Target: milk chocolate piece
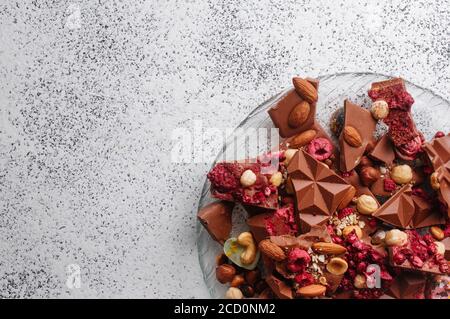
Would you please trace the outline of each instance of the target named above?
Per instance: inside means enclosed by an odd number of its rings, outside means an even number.
[[[232,227],[232,212],[234,205],[234,203],[219,201],[208,204],[199,210],[197,217],[198,219],[208,232],[213,239],[223,245],[224,243],[229,237]]]
[[[446,299],[446,300],[450,299],[450,276],[446,275],[436,275],[438,276],[433,276],[432,280],[429,280],[426,289],[426,298],[431,299]]]
[[[394,195],[380,207],[371,215],[389,224],[402,228],[406,228],[409,226],[415,212],[415,207],[413,201],[411,197],[412,190],[410,185],[406,184]]]
[[[395,158],[394,146],[393,146],[392,142],[389,137],[388,134],[384,134],[378,141],[374,148],[370,153],[369,155],[376,160],[380,161],[384,163],[389,166],[391,166]]]
[[[270,275],[265,279],[267,283],[276,297],[280,299],[293,299],[293,293],[291,287],[290,287],[283,281],[279,279],[272,275]]]
[[[447,206],[447,215],[450,219],[450,134],[439,138],[434,138],[431,142],[423,144],[423,149],[424,149],[435,171],[438,175],[439,181],[440,186],[438,192],[439,200]]]
[[[330,216],[335,212],[337,207],[344,198],[351,186],[324,164],[318,161],[303,150],[299,150],[292,159],[287,169],[296,193],[296,205],[301,218],[305,215],[315,215]]]
[[[445,223],[445,219],[443,215],[439,211],[435,210],[432,204],[424,199],[418,196],[412,195],[412,199],[415,207],[415,210],[413,218],[411,222],[411,228],[421,228]]]
[[[447,237],[441,241],[444,244],[445,248],[445,252],[444,256],[446,260],[450,261],[450,237]]]
[[[275,127],[279,129],[280,136],[285,138],[293,136],[310,128],[313,124],[315,119],[316,107],[316,103],[310,104],[310,111],[307,120],[303,124],[298,127],[294,128],[289,125],[288,120],[290,114],[293,109],[303,100],[294,89],[290,89],[275,105],[268,110],[269,115],[273,122]],[[308,82],[310,82],[318,90],[318,82],[319,81],[307,78]]]
[[[347,175],[342,178],[349,184],[355,187],[356,191],[356,196],[358,197],[364,194],[367,195],[374,197],[375,194],[367,186],[363,185],[359,176],[355,171],[353,171],[347,177]]]
[[[381,198],[383,203],[390,197],[391,197],[394,192],[395,194],[395,190],[392,192],[386,191],[384,185],[386,179],[390,179],[389,173],[386,173],[386,174],[378,179],[375,183],[371,185],[370,189],[373,194],[378,198],[382,197]]]
[[[249,161],[233,161],[229,162],[223,162],[217,163],[207,175],[211,183],[210,191],[212,197],[222,200],[242,203],[248,205],[252,205],[272,209],[278,208],[278,188],[273,186],[270,182],[270,178],[273,172],[268,172],[266,167],[259,162]],[[257,177],[256,181],[253,186],[243,187],[240,182],[240,177],[245,170],[251,170]]]
[[[423,299],[424,297],[425,290],[427,279],[425,275],[421,273],[402,272],[400,275],[395,277],[389,289],[386,294],[397,299]]]
[[[269,234],[267,231],[266,224],[266,220],[272,216],[273,216],[273,211],[270,213],[266,212],[266,213],[256,215],[249,218],[248,218],[246,222],[255,239],[258,243],[269,236]]]
[[[425,236],[413,231],[407,231],[408,240],[406,244],[402,246],[394,246],[388,247],[389,259],[391,266],[404,270],[425,273],[438,274],[438,275],[448,271],[444,267],[447,261],[438,255],[437,251],[432,252],[428,249],[428,245],[424,237]],[[427,252],[420,254],[414,252]]]
[[[394,145],[398,148],[406,145],[420,135],[420,133],[417,129],[411,114],[411,107],[414,102],[414,100],[407,91],[403,79],[399,78],[395,78],[390,80],[373,83],[371,89],[369,91],[369,95],[373,101],[380,100],[385,100],[389,107],[389,115],[383,120],[389,127],[389,135]]]
[[[340,152],[340,170],[344,172],[348,172],[354,169],[359,163],[369,143],[373,142],[374,138],[373,135],[376,127],[376,123],[369,110],[361,107],[345,99],[344,106],[345,113],[344,128],[339,138]],[[345,127],[348,126],[355,128],[358,132],[362,140],[362,145],[358,147],[352,146],[345,141],[344,135]]]
[[[328,222],[330,216],[324,215],[302,214],[297,214],[297,221],[300,227],[300,231],[303,233],[309,232],[313,226],[317,226],[324,225]]]

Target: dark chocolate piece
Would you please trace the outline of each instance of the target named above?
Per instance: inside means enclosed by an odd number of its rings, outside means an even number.
[[[232,212],[234,205],[234,203],[219,201],[208,204],[199,210],[197,217],[198,219],[208,232],[213,239],[223,245],[224,243],[229,237],[232,227]]]
[[[285,138],[293,136],[310,128],[313,124],[315,119],[316,107],[316,103],[310,104],[310,111],[307,119],[301,126],[294,128],[289,125],[288,120],[290,114],[293,109],[303,100],[293,88],[287,92],[276,104],[276,105],[270,108],[268,112],[273,122],[275,127],[279,129],[280,136]],[[318,81],[311,79],[306,79],[317,89],[318,89]]]
[[[394,146],[393,146],[392,142],[389,137],[388,134],[384,134],[378,141],[374,148],[370,153],[369,155],[376,160],[380,161],[384,163],[389,166],[391,166],[395,158]]]
[[[365,151],[368,144],[373,142],[374,138],[373,136],[376,126],[376,122],[372,116],[370,111],[353,103],[348,100],[345,100],[344,105],[345,114],[344,129],[339,138],[340,152],[340,170],[344,172],[348,172],[354,169],[359,163]],[[348,126],[355,128],[358,132],[362,141],[362,145],[358,147],[350,146],[345,140],[344,135],[345,127]]]

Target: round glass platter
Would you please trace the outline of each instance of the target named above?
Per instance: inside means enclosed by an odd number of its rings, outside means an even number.
[[[385,75],[370,73],[340,73],[319,77],[319,96],[316,113],[316,119],[332,137],[329,127],[329,121],[332,114],[336,109],[342,107],[345,99],[368,108],[371,102],[367,94],[371,83],[391,78]],[[412,114],[418,128],[424,135],[427,140],[431,139],[436,131],[450,132],[450,102],[428,90],[406,81],[407,90],[411,93],[415,101],[412,107]],[[197,221],[197,244],[199,261],[206,285],[212,298],[223,298],[228,286],[220,284],[215,277],[215,258],[222,250],[222,246],[210,238],[206,230]],[[250,128],[270,128],[274,126],[266,111],[279,100],[290,88],[277,94],[257,107],[241,122],[232,135]],[[233,222],[232,237],[248,229],[245,223],[247,214],[240,205],[236,205],[233,214]],[[234,138],[226,138],[229,142],[225,144],[216,158],[216,162],[221,160],[229,148],[237,149],[246,145],[238,145],[244,141]],[[209,193],[210,184],[206,177],[199,202],[198,209],[213,201]],[[247,154],[252,157],[270,149],[259,149],[257,154]]]

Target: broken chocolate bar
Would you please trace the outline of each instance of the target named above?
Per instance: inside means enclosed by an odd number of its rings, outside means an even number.
[[[280,136],[285,138],[290,137],[306,130],[310,128],[313,124],[315,119],[316,107],[316,103],[309,104],[309,109],[306,115],[306,118],[304,122],[296,127],[291,126],[289,123],[289,118],[293,110],[302,102],[305,100],[293,89],[287,92],[276,104],[276,105],[270,108],[268,112],[273,122],[275,127],[279,129]],[[308,79],[306,80],[309,82],[318,90],[318,80]]]
[[[340,168],[342,172],[348,172],[354,169],[359,163],[365,151],[368,144],[374,141],[373,135],[376,127],[376,122],[371,115],[370,111],[346,100],[345,99],[344,106],[345,117],[344,120],[344,128],[339,138],[340,152]],[[348,140],[347,129],[351,129],[353,134],[357,134],[357,137],[353,137],[358,139],[358,144],[351,145]]]
[[[208,232],[213,239],[223,245],[224,243],[229,237],[232,227],[232,211],[235,203],[219,201],[208,204],[199,210],[197,217],[198,219]]]

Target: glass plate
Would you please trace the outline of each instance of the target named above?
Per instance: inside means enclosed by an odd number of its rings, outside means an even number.
[[[367,92],[372,82],[375,82],[391,78],[380,74],[368,73],[341,73],[319,77],[319,97],[316,114],[316,118],[331,136],[328,123],[331,115],[335,110],[343,105],[344,99],[348,98],[353,102],[368,107],[370,103]],[[406,81],[407,88],[415,100],[412,110],[414,119],[418,128],[428,141],[436,131],[450,132],[450,102],[428,90]],[[222,250],[222,246],[212,240],[206,230],[197,221],[197,245],[200,265],[203,273],[204,280],[212,298],[223,298],[225,292],[228,287],[219,283],[215,277],[215,258]],[[237,128],[269,128],[274,126],[266,110],[276,102],[288,89],[286,89],[255,108]],[[246,214],[242,207],[236,205],[233,214],[233,226],[232,235],[236,235],[247,229],[245,222]],[[206,178],[199,202],[198,209],[213,201],[209,195],[210,182]],[[239,147],[236,140],[225,145],[216,158],[220,159],[228,147]],[[258,150],[259,153],[267,150]]]

